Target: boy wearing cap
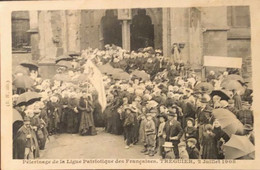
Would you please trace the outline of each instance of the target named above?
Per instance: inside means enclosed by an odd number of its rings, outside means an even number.
[[[187,151],[189,155],[189,159],[199,159],[199,151],[196,147],[197,141],[195,138],[189,138],[187,141]]]
[[[147,121],[145,125],[145,130],[146,142],[148,151],[144,154],[151,156],[154,156],[155,145],[156,141],[156,128],[155,124],[153,120],[152,113],[148,113],[146,114],[147,120]]]
[[[159,118],[160,124],[158,130],[158,142],[159,152],[160,156],[163,156],[164,154],[164,150],[163,145],[165,142],[166,135],[165,130],[165,123],[167,120],[167,116],[163,114],[161,114],[157,116]]]
[[[180,142],[178,145],[179,155],[179,159],[189,159],[189,157],[188,153],[186,149],[186,143],[184,142]]]
[[[133,133],[134,121],[135,117],[134,119],[134,114],[132,112],[130,107],[126,107],[125,110],[125,120],[123,125],[124,127],[124,131],[126,140],[126,144],[125,148],[128,149],[129,149],[130,144],[134,143],[133,142],[133,137],[132,139],[133,134],[131,133]]]

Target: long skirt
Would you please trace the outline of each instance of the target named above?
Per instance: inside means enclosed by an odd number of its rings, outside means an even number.
[[[67,112],[66,119],[67,129],[67,133],[78,133],[79,121],[79,114],[77,113],[71,109]]]
[[[95,135],[97,134],[96,129],[94,124],[93,113],[91,112],[82,111],[81,114],[81,116],[79,128],[79,133],[82,135]]]

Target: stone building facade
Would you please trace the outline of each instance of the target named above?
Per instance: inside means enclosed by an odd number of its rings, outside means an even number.
[[[180,44],[184,47],[181,52],[181,56],[184,62],[196,70],[201,71],[203,67],[203,56],[207,55],[212,56],[239,57],[243,59],[242,71],[243,77],[250,81],[252,76],[251,66],[250,15],[249,7],[245,6],[235,6],[231,7],[176,8],[164,8],[134,9],[126,9],[129,18],[124,19],[120,18],[118,10],[83,10],[43,11],[13,12],[13,20],[20,16],[18,13],[28,13],[28,19],[30,29],[26,32],[30,35],[31,52],[34,60],[53,60],[58,56],[71,51],[79,52],[89,47],[102,49],[107,42],[116,44],[128,50],[132,50],[150,45],[157,49],[162,49],[165,56],[172,57],[172,44],[176,43]],[[13,33],[18,32],[17,25],[13,22]]]

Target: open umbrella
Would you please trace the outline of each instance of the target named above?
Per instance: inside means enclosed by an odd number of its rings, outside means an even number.
[[[73,58],[68,55],[63,55],[59,56],[56,60],[56,64],[57,63],[60,61],[70,61],[74,59],[75,58]]]
[[[34,84],[34,80],[28,76],[26,75],[17,75],[19,76],[15,76],[13,81],[13,85],[17,88],[22,88],[26,89],[31,88]]]
[[[73,51],[69,51],[67,54],[72,57],[75,56],[80,56],[82,54],[79,52]]]
[[[56,65],[61,66],[63,66],[69,68],[73,68],[72,63],[69,61],[61,60],[59,61],[58,61]]]
[[[23,119],[20,113],[15,109],[13,109],[13,123],[17,121],[23,121]]]
[[[238,80],[242,82],[244,82],[244,79],[239,75],[233,74],[228,75],[224,80],[223,78],[223,83],[224,81],[233,80]]]
[[[26,67],[19,65],[17,66],[16,66],[13,73],[15,74],[20,73],[22,73],[24,75],[29,75],[29,69]]]
[[[250,156],[255,151],[255,147],[254,146],[250,141],[247,136],[241,136],[235,135],[233,134],[228,142],[223,145],[224,147],[225,155],[225,159],[234,159],[242,157],[249,155]]]
[[[38,70],[38,64],[36,62],[32,61],[26,61],[19,64],[30,69],[31,70]]]
[[[213,85],[207,82],[202,82],[198,84],[194,87],[194,91],[204,93],[210,94],[211,93],[213,89]]]
[[[112,74],[112,76],[114,79],[125,80],[129,80],[130,79],[130,75],[128,73],[124,72],[116,72]]]
[[[102,72],[100,73],[110,73],[114,72],[114,68],[108,63],[103,65],[98,66],[99,70]]]
[[[138,70],[134,70],[132,73],[132,75],[137,76],[135,77],[142,78],[140,79],[147,81],[145,80],[150,80],[150,75],[146,73],[146,72],[142,70],[143,71]]]
[[[218,120],[221,125],[221,129],[222,128],[224,132],[230,136],[233,134],[240,133],[244,132],[243,131],[243,125],[236,117],[233,113],[226,109],[225,109],[219,108],[221,109],[214,109],[212,112],[213,116]]]
[[[232,93],[230,95],[230,92],[226,90],[213,90],[210,95],[211,95],[212,98],[214,95],[217,95],[221,97],[221,100],[225,100],[228,101],[232,96],[231,97]]]
[[[20,95],[17,100],[16,104],[19,106],[24,105],[29,105],[35,102],[35,101],[39,101],[41,99],[41,95],[40,94],[35,92],[29,92],[31,91],[27,92],[26,92]]]
[[[221,88],[222,87],[227,90],[236,90],[240,92],[240,94],[244,94],[245,90],[245,89],[242,85],[238,80],[225,80],[227,81],[223,81],[221,84]]]

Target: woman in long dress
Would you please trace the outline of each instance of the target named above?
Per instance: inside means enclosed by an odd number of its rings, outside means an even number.
[[[82,135],[95,135],[97,134],[96,129],[94,124],[93,113],[93,109],[92,100],[91,96],[84,91],[82,92],[82,96],[80,99],[78,108],[80,115],[79,133]]]

